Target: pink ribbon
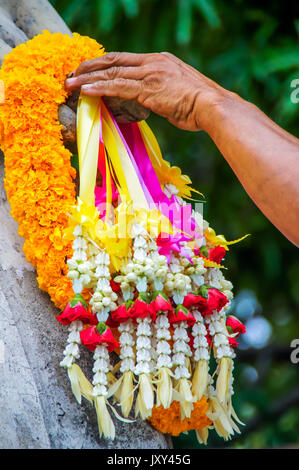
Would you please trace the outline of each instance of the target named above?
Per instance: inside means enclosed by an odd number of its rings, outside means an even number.
[[[193,237],[195,230],[196,224],[192,216],[192,204],[181,206],[180,205],[175,197],[172,197],[170,201],[162,190],[162,189],[155,171],[152,165],[137,123],[132,123],[128,124],[120,124],[119,126],[125,139],[130,147],[132,158],[135,160],[144,183],[149,190],[156,208],[160,210],[162,214],[170,220],[174,228],[181,230]]]
[[[156,241],[159,248],[158,251],[160,255],[165,255],[169,264],[171,252],[179,253],[184,256],[192,263],[191,257],[187,251],[184,247],[182,247],[180,243],[186,241],[190,241],[190,238],[180,234],[176,234],[172,235],[170,234],[160,233]]]

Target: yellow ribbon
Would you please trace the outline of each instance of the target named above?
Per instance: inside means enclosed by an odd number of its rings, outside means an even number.
[[[83,226],[87,230],[88,236],[94,240],[96,239],[96,228],[99,221],[99,215],[97,209],[93,206],[89,206],[83,201],[78,197],[77,200],[77,205],[72,207],[71,213],[67,215],[69,215],[69,223],[68,227],[64,231],[64,235],[69,239],[73,239],[73,231],[75,227],[79,224]]]
[[[79,198],[89,206],[94,206],[95,202],[94,192],[96,181],[98,159],[100,126],[100,98],[80,95],[78,104],[77,117],[77,140],[79,163],[80,183]]]
[[[205,230],[204,234],[207,244],[213,246],[220,246],[224,247],[228,252],[229,250],[228,245],[231,245],[237,243],[241,241],[249,236],[249,234],[244,235],[244,236],[237,239],[231,241],[227,241],[223,235],[216,235],[216,232],[210,227]]]

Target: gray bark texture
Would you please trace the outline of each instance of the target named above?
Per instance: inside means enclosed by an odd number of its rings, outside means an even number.
[[[0,151],[0,352],[0,449],[99,449],[103,448],[118,449],[161,449],[171,447],[171,440],[154,429],[146,422],[138,420],[131,424],[123,423],[113,418],[116,428],[116,437],[114,441],[99,438],[95,410],[84,398],[81,407],[76,401],[72,394],[66,371],[59,366],[68,332],[54,317],[59,313],[47,294],[39,290],[34,269],[26,260],[22,250],[23,241],[17,232],[18,226],[9,213],[9,207],[3,185],[4,169],[3,156]],[[71,34],[66,25],[46,0],[0,0],[0,58],[13,47],[45,29]],[[92,354],[85,349],[80,360],[80,365],[87,375],[92,367]]]

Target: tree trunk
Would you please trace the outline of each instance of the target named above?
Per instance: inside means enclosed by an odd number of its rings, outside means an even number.
[[[171,440],[154,429],[146,422],[138,420],[131,424],[122,423],[115,419],[116,437],[114,441],[99,438],[95,410],[92,405],[84,400],[81,406],[77,404],[72,394],[66,371],[59,366],[67,335],[67,329],[57,322],[55,317],[58,313],[47,294],[39,290],[34,269],[26,260],[22,250],[23,241],[17,232],[18,226],[11,216],[3,184],[4,169],[2,153],[0,159],[0,349],[0,449],[47,448],[95,449],[100,448],[148,448],[159,449],[171,447]],[[25,33],[27,38],[33,36],[45,28],[55,31],[70,32],[50,5],[45,0],[0,0],[0,50],[0,54],[6,53],[20,41]],[[83,370],[88,371],[92,363],[92,354],[85,349],[79,362]],[[7,20],[14,12],[14,27]],[[42,2],[44,6],[44,10],[36,9]],[[28,4],[31,8],[31,27],[30,20]]]

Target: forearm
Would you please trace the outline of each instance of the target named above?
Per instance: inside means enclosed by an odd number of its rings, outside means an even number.
[[[299,242],[299,140],[280,128],[255,106],[232,93],[224,91],[215,105],[211,107],[205,129],[211,137],[227,161],[249,195],[269,220],[290,240],[298,246]]]

